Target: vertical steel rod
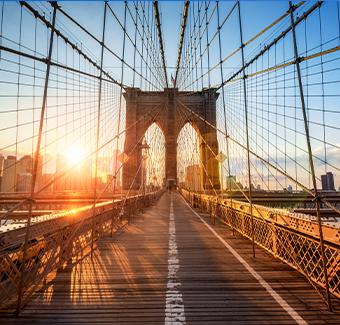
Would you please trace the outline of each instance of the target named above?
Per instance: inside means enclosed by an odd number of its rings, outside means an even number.
[[[183,43],[184,39],[184,35],[186,27],[186,22],[188,14],[188,8],[190,3],[189,1],[185,1],[184,8],[182,24],[180,40],[177,62],[176,66],[175,81],[174,87],[176,87],[177,83],[177,79],[180,65],[180,61],[182,52]]]
[[[231,191],[231,184],[230,179],[231,181],[230,166],[229,149],[229,145],[228,136],[227,137],[226,135],[227,154],[228,169],[229,179],[229,188],[230,206],[232,209],[232,196],[230,195]],[[219,42],[220,58],[221,63],[222,61],[221,38],[220,31],[219,10],[218,1],[217,4],[217,10],[218,28]],[[222,86],[222,98],[224,114],[225,133],[228,135],[227,125],[226,122],[226,114],[225,101],[224,90],[224,86]],[[222,167],[222,163],[221,165],[221,175],[222,183],[221,181],[222,189],[221,187],[222,193],[222,200],[223,198],[223,186]],[[220,65],[221,79],[223,83],[223,71],[222,62]],[[234,229],[233,222],[232,220],[231,224],[232,232],[234,236]]]
[[[294,19],[293,16],[294,7],[291,1],[289,1],[292,32],[293,36],[294,49],[295,59],[295,63],[297,71],[299,87],[301,103],[304,121],[305,133],[307,143],[309,159],[310,167],[312,175],[312,179],[314,191],[314,195],[316,203],[316,208],[320,238],[320,245],[322,256],[322,262],[325,279],[326,296],[327,300],[328,310],[332,312],[332,307],[329,289],[328,275],[326,262],[327,263],[324,246],[323,233],[321,221],[320,206],[320,200],[318,195],[315,172],[314,166],[309,132],[308,123],[304,98],[303,89],[299,64],[300,59],[299,59],[298,55],[296,39]]]
[[[115,163],[114,177],[113,202],[113,209],[115,204],[114,202],[115,200],[116,187],[117,177],[117,168],[118,158],[117,153],[118,155],[118,149],[119,137],[117,136],[116,146]],[[120,89],[120,100],[119,109],[118,120],[117,135],[119,135],[120,131],[121,112],[122,102],[122,86]],[[124,71],[124,67],[125,47],[125,40],[126,34],[124,31],[123,37],[123,47],[122,62],[122,66],[121,83],[123,83]],[[124,25],[124,29],[125,31],[126,25],[126,16],[127,4],[125,1],[125,6]],[[123,181],[121,184],[121,195],[120,199],[122,200]],[[112,224],[111,231],[111,237],[112,235],[113,230],[113,226]],[[123,163],[125,154],[123,151]],[[135,60],[134,62],[134,70],[135,68]],[[137,24],[135,25],[136,29],[137,29]],[[133,77],[134,78],[135,76],[135,72]],[[138,7],[138,2],[137,5]]]
[[[101,65],[99,81],[98,107],[97,126],[96,152],[95,163],[95,170],[94,191],[94,195],[93,216],[92,228],[91,253],[91,259],[93,259],[94,238],[95,236],[95,226],[96,204],[97,182],[97,175],[98,155],[99,141],[100,121],[101,99],[102,76],[103,59],[104,49],[104,47],[105,27],[106,19],[106,12],[107,2],[105,2],[104,9],[104,17],[103,28],[102,41],[101,46],[102,44],[101,59]]]
[[[247,97],[246,86],[245,64],[244,59],[244,47],[242,35],[242,27],[241,23],[240,6],[240,2],[238,2],[239,23],[240,31],[241,46],[242,60],[243,79],[244,99],[245,115],[246,129],[247,147],[247,151],[248,173],[249,191],[250,211],[251,219],[252,239],[253,257],[255,257],[255,245],[254,240],[255,242],[254,233],[254,223],[252,211],[253,206],[252,202],[251,187],[251,182],[250,163],[249,142],[248,121]]]
[[[28,217],[26,229],[24,249],[23,261],[21,269],[21,273],[18,294],[17,308],[15,314],[15,315],[19,315],[21,309],[21,305],[23,292],[24,280],[26,268],[26,263],[25,263],[27,256],[28,245],[31,219],[33,206],[34,192],[39,159],[42,134],[44,118],[46,109],[46,105],[48,85],[50,71],[52,51],[53,45],[53,38],[55,27],[55,22],[57,7],[57,3],[53,2],[52,4],[54,8],[53,13],[53,17],[51,30],[49,50],[47,62],[47,66],[45,80],[42,108],[41,113],[37,146],[34,158],[34,162],[32,179],[31,186],[30,201]]]

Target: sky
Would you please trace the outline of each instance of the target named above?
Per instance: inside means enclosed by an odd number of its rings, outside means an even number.
[[[274,157],[277,163],[283,165],[287,164],[287,156],[299,161],[302,166],[307,166],[306,145],[299,101],[298,84],[293,80],[294,70],[291,66],[277,72],[263,74],[247,80],[252,147],[257,153],[267,159]],[[44,83],[45,63],[35,62],[35,77],[32,81],[32,61],[9,54],[2,51],[0,66],[1,97],[0,110],[4,118],[0,119],[0,152],[6,155],[15,152],[21,154],[32,152],[37,142],[23,141],[32,131],[36,136],[37,132]],[[337,95],[340,91],[338,82],[339,68],[339,52],[337,51],[321,58],[317,58],[302,63],[304,90],[307,95],[307,103],[313,152],[316,156],[317,176],[330,170],[339,176],[335,186],[340,186],[339,159],[339,99]],[[48,119],[49,130],[57,126],[46,141],[45,150],[52,156],[66,146],[69,136],[59,140],[57,148],[52,138],[63,132],[75,138],[84,139],[81,132],[83,124],[91,130],[90,135],[78,147],[85,147],[84,152],[89,152],[95,147],[95,102],[98,94],[94,92],[90,98],[89,89],[93,86],[86,84],[81,90],[78,84],[83,84],[85,80],[74,81],[75,76],[60,69],[52,70],[56,79],[50,83],[49,95],[50,117],[56,114],[53,107],[59,106],[58,118]],[[152,84],[147,82],[129,68],[122,69],[122,62],[108,51],[104,51],[103,68],[115,79],[125,85],[139,87],[145,90],[158,90],[162,88],[156,80],[157,74],[150,76],[150,71],[140,69],[145,66],[134,49],[133,43],[136,34],[136,48],[146,57],[140,38],[128,12],[126,30],[132,41],[125,37],[125,49],[123,53],[124,32],[108,9],[106,22],[105,45],[120,58],[124,55],[124,60]],[[1,23],[1,45],[41,57],[47,57],[49,40],[49,34],[44,25],[39,22],[24,8],[22,13],[19,3],[4,1],[0,6],[4,13]],[[339,45],[339,16],[337,3],[331,2],[323,5],[296,28],[298,49],[301,56],[314,54]],[[289,7],[288,1],[240,1],[243,43],[245,43],[285,13]],[[171,75],[175,76],[183,8],[183,1],[159,1],[168,83]],[[99,1],[60,1],[61,8],[101,42],[103,35],[104,2]],[[241,82],[236,82],[225,87],[225,96],[229,109],[228,122],[234,138],[245,144],[244,121]],[[56,27],[100,66],[101,46],[58,12]],[[248,69],[246,73],[254,73],[294,59],[292,37],[288,34],[284,41],[279,41],[276,46]],[[240,46],[240,34],[237,10],[235,8],[221,30],[221,58],[226,58]],[[52,58],[55,62],[94,74],[99,73],[76,54],[59,39],[54,43]],[[244,48],[245,61],[248,61],[290,25],[289,16]],[[221,82],[221,73],[219,67],[195,83],[197,77],[195,68],[186,81],[178,80],[182,90],[198,90]],[[202,58],[198,65],[198,77],[220,61],[220,48],[217,36]],[[84,95],[93,107],[87,120],[79,116],[78,121],[71,123],[70,109],[63,111],[62,105],[66,103],[85,112],[85,108],[73,98],[78,96],[80,103]],[[189,4],[189,13],[183,51],[185,57],[199,5],[198,1]],[[241,67],[242,61],[240,50],[221,66],[225,80]],[[202,39],[202,52],[207,44],[206,35],[210,41],[218,29],[216,10],[209,24],[209,28]],[[120,23],[124,24],[124,1],[114,1],[108,3]],[[29,2],[51,22],[52,7],[46,2]],[[234,1],[219,1],[220,24],[234,6]],[[154,23],[152,2],[145,2],[144,6],[150,26],[154,26],[152,32],[155,39],[156,29]],[[105,131],[117,116],[109,111],[109,102],[103,109],[107,117],[102,120]],[[119,89],[112,89],[106,84],[105,93],[115,92],[114,108],[119,106]],[[308,1],[294,13],[294,20],[314,4]],[[290,174],[300,175],[295,162],[292,170],[284,166]],[[127,1],[134,19],[136,13],[133,2]],[[215,7],[215,2],[210,2],[208,13],[209,18]],[[289,136],[287,148],[283,149],[282,137]],[[65,83],[60,79],[72,76],[72,80]],[[193,65],[191,60],[186,71],[190,71]],[[309,185],[307,178],[303,176],[303,183]],[[79,133],[71,131],[79,125]],[[140,3],[135,3],[141,15]],[[62,123],[69,123],[65,128],[60,127]],[[218,106],[222,108],[222,94]],[[219,127],[223,128],[223,121],[219,120]],[[36,109],[23,112],[32,106]],[[73,84],[80,89],[72,89]],[[16,125],[21,125],[17,133]],[[10,146],[21,141],[20,145]],[[60,117],[64,113],[68,118]],[[28,86],[34,83],[34,88]]]

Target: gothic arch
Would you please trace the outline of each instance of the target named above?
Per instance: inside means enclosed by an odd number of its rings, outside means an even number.
[[[209,90],[193,93],[180,92],[180,97],[177,88],[167,88],[163,91],[151,92],[144,92],[137,88],[128,88],[124,94],[126,102],[126,130],[124,150],[130,157],[129,161],[123,166],[123,188],[129,189],[132,181],[136,177],[134,187],[139,187],[141,183],[140,175],[136,176],[141,159],[141,153],[138,149],[138,142],[143,136],[150,125],[155,122],[163,132],[165,138],[166,156],[165,160],[166,174],[166,185],[176,185],[178,180],[177,175],[177,138],[180,131],[187,122],[195,126],[200,140],[200,150],[201,158],[209,176],[201,172],[201,185],[207,189],[213,188],[219,189],[219,173],[218,163],[213,156],[218,154],[218,146],[216,130],[194,115],[190,110],[202,117],[212,125],[216,127],[216,101],[219,95],[214,88]],[[162,107],[163,104],[166,117],[155,113],[159,110],[154,108]],[[185,110],[184,119],[178,120],[178,109]],[[181,104],[181,108],[177,107]],[[162,116],[162,120],[158,117]]]

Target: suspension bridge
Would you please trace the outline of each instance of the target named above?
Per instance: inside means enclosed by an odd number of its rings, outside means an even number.
[[[340,324],[340,296],[340,182],[339,178],[340,136],[340,6],[338,2],[212,2],[208,1],[180,2],[48,2],[2,1],[0,7],[0,316],[6,324],[44,323],[85,324]]]

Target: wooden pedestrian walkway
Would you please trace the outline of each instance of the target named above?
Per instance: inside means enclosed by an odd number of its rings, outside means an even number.
[[[9,316],[12,309],[2,314],[2,324],[154,324],[302,324],[340,324],[340,314],[328,312],[326,306],[310,284],[300,274],[259,248],[256,248],[256,258],[252,258],[252,246],[250,241],[237,234],[233,237],[229,228],[221,224],[212,225],[210,216],[192,210],[178,193],[165,193],[157,204],[132,220],[130,224],[121,228],[111,237],[98,240],[93,260],[88,256],[74,264],[70,263],[65,267],[50,274],[39,289],[32,297],[19,316]]]

